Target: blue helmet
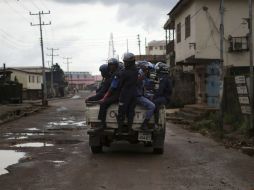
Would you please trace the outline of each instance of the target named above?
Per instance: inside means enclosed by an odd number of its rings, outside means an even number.
[[[155,69],[157,74],[169,74],[169,68],[167,64],[160,62],[159,62],[155,65]]]
[[[108,64],[104,64],[100,66],[99,71],[100,71],[103,78],[105,78],[109,76]]]
[[[116,58],[112,58],[108,60],[108,66],[111,65],[115,65],[117,68],[119,66],[119,62]]]
[[[149,69],[149,63],[146,61],[138,61],[136,64],[137,68],[142,69],[142,70]]]
[[[123,60],[125,67],[125,68],[135,66],[135,55],[132,53],[125,53],[123,56]]]

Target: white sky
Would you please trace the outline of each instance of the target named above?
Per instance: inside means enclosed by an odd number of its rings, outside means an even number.
[[[126,49],[126,41],[129,40],[129,50],[136,54],[138,53],[137,34],[141,35],[141,42],[142,52],[145,53],[145,38],[147,38],[147,42],[154,40],[163,40],[165,37],[165,32],[162,27],[167,19],[167,14],[171,9],[177,0],[149,0],[145,1],[133,0],[128,1],[112,0],[107,1],[99,0],[68,0],[0,0],[0,64],[6,63],[7,67],[16,66],[42,66],[39,38],[39,27],[30,27],[30,22],[38,24],[38,16],[30,16],[29,11],[37,14],[39,10],[43,10],[44,12],[51,11],[51,15],[44,15],[42,20],[46,23],[51,21],[52,25],[43,27],[45,58],[45,63],[48,67],[48,61],[52,59],[46,55],[51,53],[46,48],[59,48],[59,51],[55,52],[60,57],[55,57],[55,61],[66,71],[66,65],[62,57],[72,57],[70,67],[70,71],[88,71],[98,75],[98,68],[108,58],[110,33],[113,32],[116,52],[121,58]]]

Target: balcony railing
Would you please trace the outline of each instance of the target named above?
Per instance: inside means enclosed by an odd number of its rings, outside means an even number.
[[[166,54],[169,54],[174,52],[175,50],[174,44],[174,40],[171,40],[166,46]]]

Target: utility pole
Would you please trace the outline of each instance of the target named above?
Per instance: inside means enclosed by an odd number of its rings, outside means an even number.
[[[51,83],[51,86],[50,84],[51,88],[51,95],[54,96],[54,81],[53,77],[54,79],[53,74],[53,69],[54,61],[54,57],[59,56],[60,55],[56,55],[55,56],[54,51],[60,50],[58,49],[50,48],[46,48],[51,51],[51,54],[46,56],[50,56],[51,58],[51,81],[50,79]]]
[[[40,28],[40,42],[41,46],[42,60],[42,66],[43,82],[43,94],[42,103],[43,105],[47,105],[47,86],[46,82],[45,67],[44,54],[43,39],[42,26],[49,25],[51,25],[51,22],[46,24],[43,22],[42,21],[41,16],[46,14],[50,14],[50,11],[49,11],[46,13],[42,12],[44,11],[39,11],[39,12],[34,14],[30,12],[30,15],[35,16],[39,16],[39,24],[32,24],[31,22],[31,26],[39,26]]]
[[[63,57],[65,58],[62,58],[66,60],[65,64],[67,64],[67,69],[68,77],[67,75],[68,79],[68,86],[69,88],[70,75],[69,68],[69,64],[72,62],[68,61],[72,59],[71,57]]]
[[[253,100],[254,102],[253,96],[254,92],[253,91],[253,83],[254,85],[253,78],[253,12],[252,14],[253,6],[253,1],[251,0],[249,0],[249,43],[250,59],[250,102],[251,108],[250,123],[250,127],[252,131],[253,129]]]
[[[113,33],[111,33],[111,39],[112,51],[113,59],[115,56],[115,51],[114,42]]]
[[[220,78],[221,85],[220,90],[220,109],[219,126],[222,131],[224,126],[224,124],[223,103],[224,85],[224,15],[225,9],[224,4],[224,0],[220,0],[220,15],[221,19],[220,28],[220,71],[221,69]]]
[[[129,43],[127,38],[127,53],[129,53]]]
[[[139,53],[140,59],[141,61],[141,44],[140,35],[138,33],[137,37],[139,49]]]
[[[147,58],[147,38],[145,36],[145,50],[146,60]]]

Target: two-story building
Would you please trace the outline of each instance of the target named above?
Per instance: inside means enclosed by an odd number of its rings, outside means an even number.
[[[172,65],[179,65],[183,67],[192,68],[195,75],[195,81],[196,103],[203,104],[207,104],[212,107],[217,107],[219,102],[220,70],[220,7],[220,0],[179,0],[175,7],[170,11],[168,20],[163,27],[166,31],[166,38],[167,44],[166,48],[167,54],[167,62]],[[225,13],[224,18],[225,22],[224,47],[224,66],[231,73],[248,72],[249,58],[248,31],[249,32],[247,20],[248,16],[248,0],[225,0]]]
[[[150,42],[149,42],[146,48],[146,55],[165,55],[166,53],[166,41],[164,40],[158,41],[154,40]]]
[[[83,90],[88,86],[94,84],[96,84],[98,81],[99,80],[101,81],[102,80],[101,76],[92,76],[91,73],[87,72],[65,72],[66,79],[68,83],[69,87],[69,89],[72,89]]]

